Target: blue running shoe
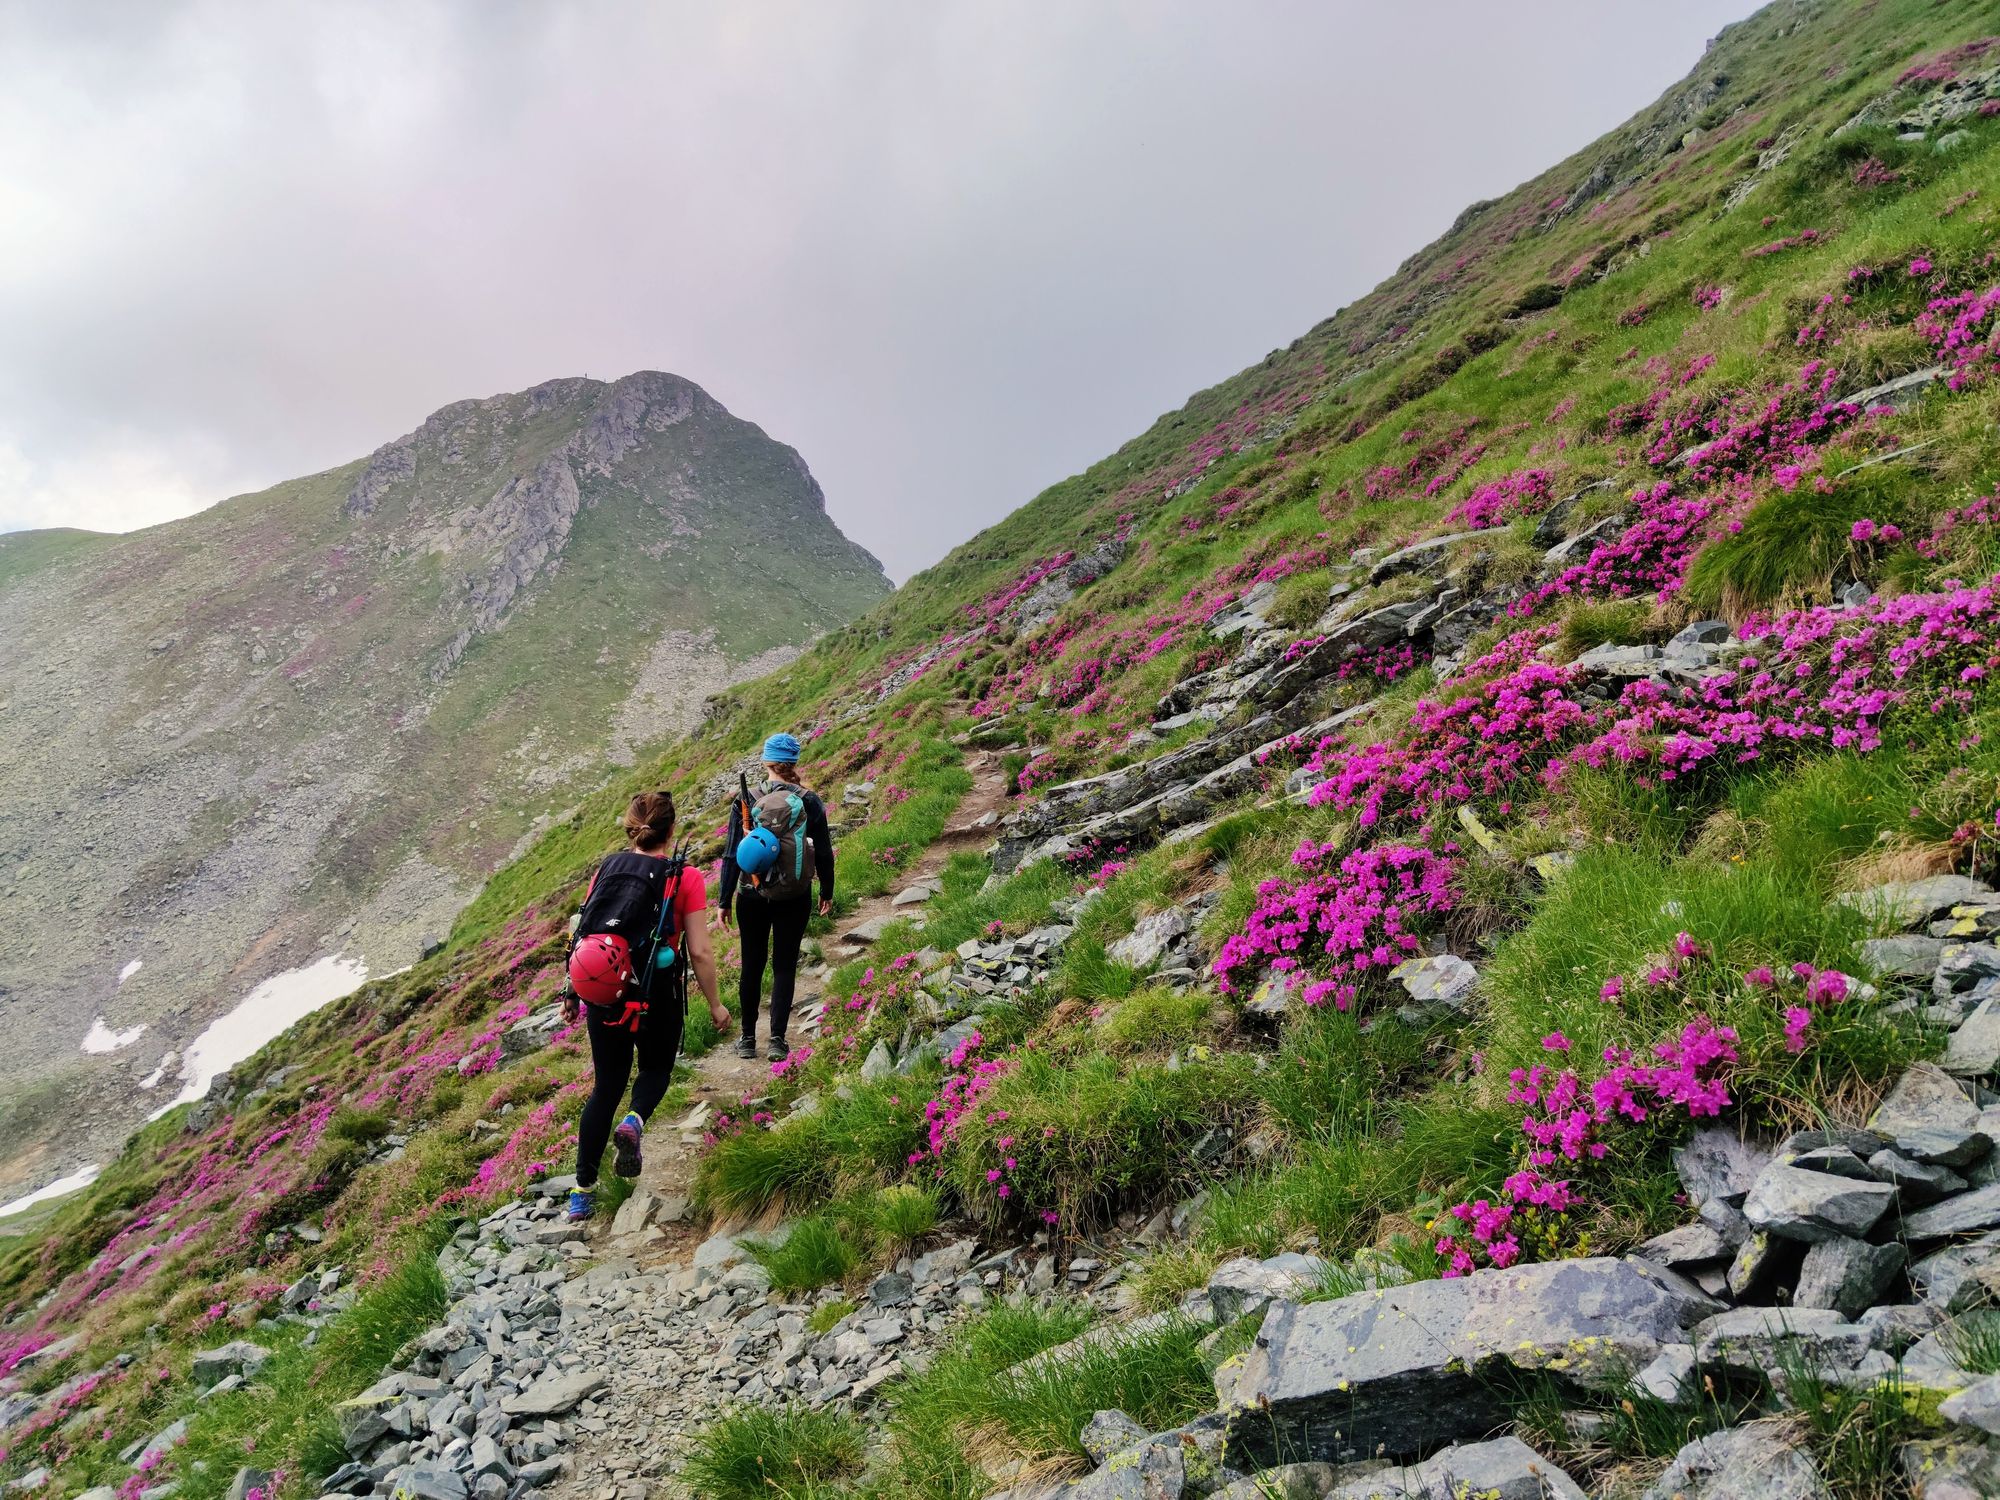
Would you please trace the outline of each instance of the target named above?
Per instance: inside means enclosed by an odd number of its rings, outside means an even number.
[[[645,1122],[633,1112],[628,1112],[614,1131],[615,1154],[614,1171],[619,1177],[636,1178],[642,1170],[642,1139]]]
[[[576,1223],[586,1221],[594,1216],[594,1192],[589,1189],[578,1188],[570,1191],[566,1216],[567,1222]]]

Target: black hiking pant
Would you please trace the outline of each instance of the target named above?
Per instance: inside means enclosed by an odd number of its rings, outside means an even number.
[[[741,953],[740,1002],[742,1035],[754,1039],[764,970],[768,959],[772,974],[769,1034],[773,1040],[784,1040],[793,1002],[800,951],[812,908],[810,892],[792,900],[774,901],[747,891],[738,893],[735,903]]]
[[[630,1030],[611,1024],[615,1011],[584,1005],[593,1065],[593,1088],[579,1122],[576,1176],[580,1187],[592,1187],[598,1179],[602,1157],[616,1121],[635,1059],[639,1070],[631,1094],[631,1110],[647,1121],[670,1086],[675,1058],[681,1041],[683,1021],[680,1005],[655,1003],[647,1014],[642,1030],[636,1037]]]

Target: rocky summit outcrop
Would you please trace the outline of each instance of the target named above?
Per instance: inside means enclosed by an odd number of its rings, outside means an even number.
[[[266,977],[337,949],[378,973],[410,961],[528,832],[647,743],[694,726],[706,697],[769,668],[888,592],[879,564],[839,533],[803,460],[679,376],[647,371],[613,382],[573,379],[447,407],[362,461],[228,501],[187,519],[122,537],[8,537],[0,569],[0,883],[0,989],[22,1038],[0,1063],[18,1139],[0,1140],[0,1187],[97,1159],[137,1115],[173,1096],[186,1043]],[[18,1158],[44,1111],[20,1091],[86,1085],[108,1107],[65,1129],[59,1154]]]

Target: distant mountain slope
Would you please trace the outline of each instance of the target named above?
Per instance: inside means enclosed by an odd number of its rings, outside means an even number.
[[[878,562],[839,533],[802,458],[679,377],[645,371],[610,384],[577,378],[446,408],[365,459],[127,537],[56,531],[0,537],[0,885],[0,997],[28,1040],[0,1057],[0,1088],[111,1069],[141,1075],[263,976],[335,946],[379,972],[408,962],[535,822],[649,741],[692,724],[706,695],[773,664],[889,591]],[[78,1046],[98,1015],[116,1032],[147,1025],[141,1041],[106,1057],[84,1057]]]

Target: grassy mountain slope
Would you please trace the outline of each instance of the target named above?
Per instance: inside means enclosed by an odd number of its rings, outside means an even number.
[[[1684,84],[1603,141],[1461,222],[1375,292],[1031,503],[596,796],[493,877],[438,956],[295,1027],[197,1120],[163,1119],[1,1264],[15,1377],[44,1390],[129,1348],[138,1361],[12,1445],[11,1467],[56,1460],[66,1487],[122,1478],[117,1447],[188,1406],[187,1349],[259,1318],[292,1275],[327,1262],[363,1269],[353,1336],[287,1346],[279,1397],[205,1412],[175,1466],[190,1497],[218,1493],[246,1435],[297,1474],[336,1460],[323,1399],[372,1379],[383,1352],[437,1311],[410,1290],[447,1224],[561,1165],[587,1072],[575,1037],[503,1064],[499,1032],[555,993],[562,924],[629,791],[664,781],[695,808],[768,728],[799,728],[823,790],[875,783],[864,820],[839,840],[843,902],[886,888],[946,824],[970,741],[1009,747],[1021,796],[1013,831],[1063,829],[1061,784],[1196,745],[1217,726],[1162,712],[1240,660],[1231,625],[1247,597],[1277,627],[1270,665],[1319,664],[1300,694],[1365,713],[1251,761],[1175,843],[1087,837],[997,880],[985,858],[955,855],[922,929],[902,923],[828,982],[851,1006],[773,1081],[771,1115],[718,1140],[700,1182],[711,1212],[808,1211],[866,1255],[865,1204],[887,1184],[917,1185],[994,1237],[1091,1241],[1201,1190],[1190,1237],[1144,1259],[1132,1278],[1143,1305],[1169,1306],[1228,1253],[1298,1247],[1390,1258],[1412,1274],[1621,1248],[1684,1217],[1667,1152],[1710,1107],[1756,1129],[1859,1119],[1897,1069],[1942,1041],[1863,956],[1877,923],[1833,898],[1890,876],[1990,871],[2000,771],[1988,669],[1997,663],[1993,331],[2000,122],[1996,5],[1782,3],[1725,33]],[[1206,1373],[1186,1342],[1131,1350],[1130,1390],[1080,1381],[1015,1401],[998,1369],[1074,1331],[1073,1318],[1001,1311],[887,1395],[881,1462],[810,1493],[982,1497],[997,1453],[1078,1466],[1077,1427],[1097,1404],[1144,1395],[1152,1426],[1208,1408]],[[1061,917],[1077,927],[1051,984],[981,1011],[980,1040],[963,1057],[869,1084],[855,1059],[937,1022],[917,978],[962,941]],[[1531,1155],[1514,1069],[1605,1076],[1604,1048],[1661,1060],[1644,1122],[1592,1124],[1605,1153],[1559,1166]],[[1928,1431],[1925,1411],[1876,1406],[1856,1417],[1890,1439],[1861,1453],[1838,1406],[1815,1413],[1812,1439],[1843,1494],[1898,1492],[1894,1442]],[[1649,647],[1716,613],[1732,636],[1672,691],[1576,661],[1597,645]],[[1661,1457],[1689,1434],[1608,1410],[1589,1448],[1545,1410],[1536,1439],[1580,1471]],[[1178,985],[1119,962],[1111,948],[1150,913],[1194,907],[1203,972]],[[1480,972],[1463,1007],[1414,1009],[1387,967],[1413,950],[1457,954]],[[1395,605],[1430,611],[1418,633],[1334,656],[1342,631]],[[1950,374],[1878,406],[1839,398],[1940,363]],[[1381,568],[1395,548],[1436,535],[1434,565]],[[20,1373],[20,1359],[74,1329],[81,1343]],[[1473,1233],[1478,1202],[1507,1205],[1505,1233]],[[1073,555],[1096,555],[1095,580],[1053,587]],[[776,1455],[784,1434],[754,1411],[742,1421]]]
[[[263,977],[335,946],[386,971],[414,957],[536,823],[605,777],[606,763],[697,722],[704,695],[773,662],[879,599],[888,586],[875,560],[839,534],[802,459],[680,378],[645,372],[611,384],[574,379],[448,408],[369,458],[125,537],[33,532],[0,542],[0,621],[11,646],[0,666],[0,867],[0,985],[39,1041],[0,1061],[0,1084],[58,1074],[108,1082],[111,1140],[83,1131],[54,1144],[73,1166],[122,1136],[129,1087]],[[117,1031],[148,1027],[137,1045],[98,1061],[76,1051],[97,1014]],[[10,1130],[0,1151],[38,1150],[47,1139]],[[18,1181],[48,1158],[17,1155],[0,1180]]]

